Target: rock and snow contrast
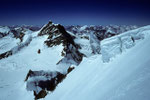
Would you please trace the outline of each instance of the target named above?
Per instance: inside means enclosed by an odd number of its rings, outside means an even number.
[[[35,100],[39,99],[44,100],[149,100],[150,98],[149,93],[150,95],[150,58],[149,54],[150,46],[150,26],[146,26],[139,28],[136,26],[91,26],[64,26],[50,22],[48,24],[44,25],[41,29],[36,27],[33,29],[23,26],[12,27],[2,26],[0,28],[0,100]]]

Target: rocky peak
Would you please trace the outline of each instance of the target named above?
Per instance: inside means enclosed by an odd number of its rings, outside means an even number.
[[[69,67],[72,65],[77,65],[82,61],[82,57],[83,55],[78,51],[79,47],[76,43],[75,45],[74,38],[76,37],[74,37],[68,33],[62,25],[58,24],[53,24],[51,21],[41,29],[38,35],[39,36],[47,35],[48,36],[46,40],[44,40],[44,42],[49,48],[56,47],[56,49],[60,49],[59,47],[57,48],[57,46],[61,46],[63,47],[60,51],[62,57],[63,58],[59,60],[57,64],[58,66],[62,64],[65,68],[67,72],[65,74],[63,71],[63,73],[55,71],[54,72],[40,71],[32,71],[30,70],[26,77],[25,81],[27,81],[27,90],[32,91],[34,91],[35,100],[36,99],[44,98],[47,94],[48,92],[46,91],[50,91],[52,92],[56,88],[57,84],[59,84],[67,75],[70,71],[71,72],[74,68]],[[39,76],[43,78],[41,78],[39,80]],[[37,89],[40,88],[40,90]]]
[[[58,24],[54,24],[50,21],[49,23],[42,28],[38,35],[40,36],[47,35],[48,35],[48,38],[43,42],[49,47],[51,47],[56,46],[62,44],[63,48],[62,52],[61,53],[61,54],[64,58],[64,59],[63,59],[59,61],[59,63],[64,61],[64,60],[65,59],[66,62],[67,59],[67,61],[71,59],[77,63],[78,64],[80,63],[82,59],[82,54],[77,50],[80,48],[79,45],[75,44],[74,39],[75,37],[69,34],[62,25]]]
[[[46,41],[45,42],[47,45],[48,46],[50,47],[61,44],[61,43],[65,44],[66,43],[70,43],[75,46],[74,41],[73,42],[74,37],[72,36],[68,33],[67,33],[65,29],[62,25],[58,24],[54,24],[50,21],[48,24],[43,27],[38,35],[40,36],[44,35],[48,35],[48,37]]]

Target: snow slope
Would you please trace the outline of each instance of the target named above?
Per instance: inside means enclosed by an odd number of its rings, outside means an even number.
[[[144,40],[140,41],[133,47],[127,50],[121,54],[116,56],[117,57],[108,63],[103,63],[102,56],[100,55],[91,56],[90,58],[84,58],[80,65],[68,75],[64,81],[58,85],[58,86],[54,92],[46,97],[45,100],[98,100],[149,100],[150,98],[150,89],[149,91],[150,85],[150,55],[149,57],[150,44],[149,39],[150,41],[150,36],[146,36]],[[150,33],[150,31],[147,31],[147,33]]]

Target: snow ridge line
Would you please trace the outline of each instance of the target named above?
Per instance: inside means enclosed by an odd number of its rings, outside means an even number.
[[[14,54],[15,54],[23,48],[29,45],[32,40],[32,37],[30,35],[27,40],[23,43],[22,43],[8,51],[1,54],[0,55],[0,60],[4,58],[6,58]]]

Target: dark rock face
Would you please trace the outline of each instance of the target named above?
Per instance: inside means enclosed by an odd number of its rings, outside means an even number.
[[[77,50],[81,47],[79,45],[75,44],[74,39],[75,37],[66,32],[65,28],[61,25],[60,24],[56,25],[51,22],[48,23],[48,24],[44,26],[38,35],[40,36],[44,35],[48,35],[48,37],[46,41],[43,42],[49,47],[57,46],[58,45],[62,44],[63,46],[64,47],[61,55],[65,58],[63,59],[62,59],[56,64],[60,64],[59,63],[64,61],[64,59],[67,60],[73,59],[75,63],[76,62],[78,64],[82,61],[82,57],[83,55]]]
[[[7,34],[4,34],[0,32],[0,38],[7,36]]]
[[[68,72],[67,74],[63,74],[59,72],[55,71],[56,72],[47,72],[42,70],[40,71],[35,71],[29,70],[29,71],[26,77],[25,81],[27,81],[27,85],[26,89],[31,91],[31,89],[34,93],[35,99],[38,99],[43,98],[47,95],[48,91],[49,91],[53,92],[58,84],[64,80],[68,73],[70,73],[74,68],[75,67],[70,68],[72,67],[69,67]],[[38,89],[39,88],[41,89]]]
[[[108,38],[116,35],[116,34],[109,32],[108,33],[106,29],[101,29],[103,30],[98,30],[94,32],[94,33],[100,41],[106,38]]]
[[[22,32],[18,32],[15,30],[10,31],[13,32],[15,38],[18,39],[19,37],[21,43],[23,40],[23,38],[25,34]]]
[[[72,67],[69,67],[67,73],[69,73],[76,68]]]
[[[42,53],[41,52],[40,48],[39,50],[38,48],[38,54]]]
[[[57,84],[61,82],[66,76],[67,75],[61,74],[62,73],[55,71],[57,72],[52,72],[38,71],[34,71],[30,70],[27,76],[26,80],[28,80],[28,78],[40,77],[41,76],[45,77],[46,80],[39,79],[35,80],[34,79],[35,87],[38,83],[38,87],[39,87],[43,90],[52,91],[56,88]],[[27,85],[27,86],[30,85],[30,81]]]
[[[35,100],[42,98],[44,98],[47,94],[48,93],[44,90],[41,90],[37,95],[35,91],[34,92]]]
[[[43,28],[39,34],[38,33],[39,36],[46,35],[46,34],[49,35],[48,39],[44,42],[48,45],[46,46],[52,47],[53,46],[60,45],[62,43],[64,45],[66,45],[68,43],[74,45],[72,46],[76,46],[73,40],[74,38],[74,37],[70,35],[70,34],[66,32],[65,28],[61,25],[60,24],[56,25],[55,25],[51,22],[50,22],[44,27]]]
[[[12,50],[8,51],[4,53],[0,54],[0,60],[4,58],[6,58],[12,55],[12,51],[10,51]]]

